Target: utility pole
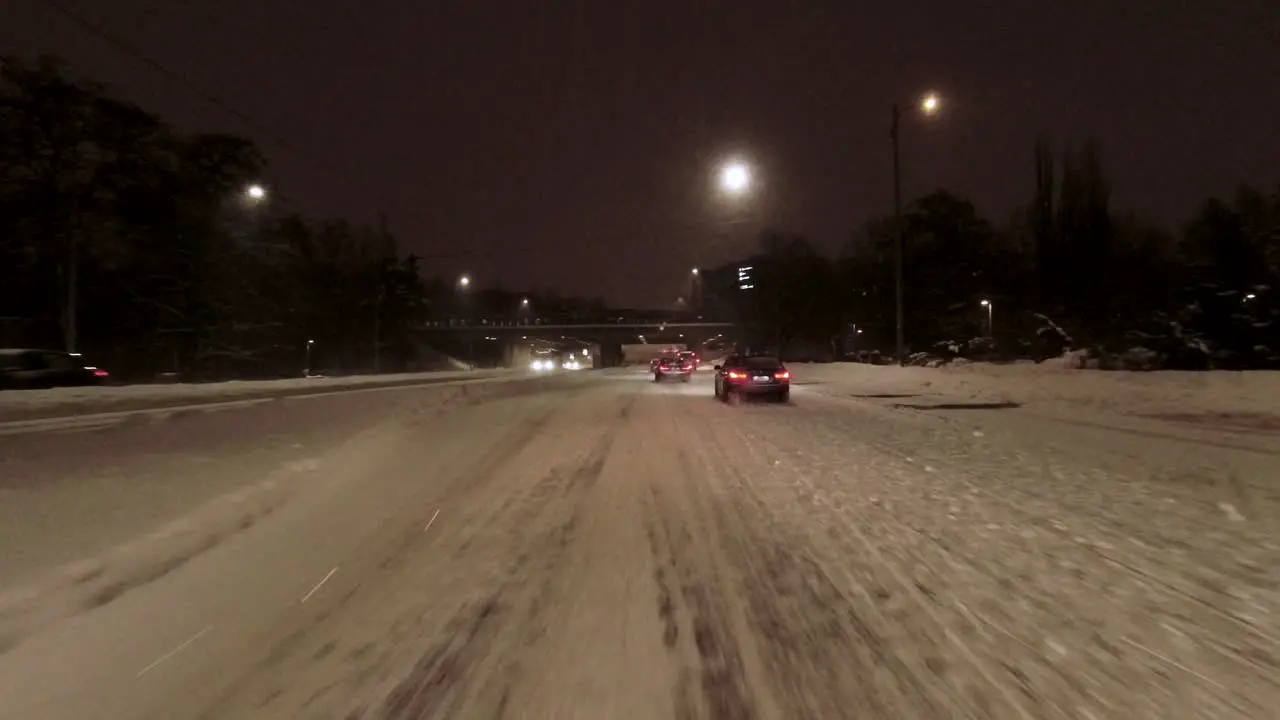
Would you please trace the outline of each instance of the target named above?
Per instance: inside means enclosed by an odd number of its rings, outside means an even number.
[[[895,294],[896,316],[896,353],[898,364],[904,367],[906,363],[904,305],[904,269],[905,237],[902,218],[900,165],[899,156],[900,113],[898,104],[894,103],[892,110],[891,135],[893,160],[893,187],[895,220],[894,235],[895,257]]]
[[[376,289],[374,300],[373,335],[373,370],[375,374],[380,373],[380,350],[381,306],[385,296],[386,268],[385,259],[381,259],[377,268]],[[388,218],[386,212],[379,212],[379,219],[380,234],[384,240],[390,237]]]
[[[77,234],[73,219],[69,240],[67,275],[67,291],[64,324],[64,339],[66,352],[71,353],[77,352],[78,329],[77,325],[78,315],[78,249]]]

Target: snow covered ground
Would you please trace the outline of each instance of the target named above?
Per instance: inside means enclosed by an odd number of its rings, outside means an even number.
[[[325,377],[299,378],[265,381],[232,381],[216,383],[75,387],[0,392],[0,422],[88,413],[108,412],[174,405],[212,403],[257,398],[329,392],[343,389],[409,385],[501,377],[523,376],[520,372],[504,370],[465,370],[425,373],[391,374],[329,378]]]
[[[1168,432],[1116,433],[1117,416],[1080,411],[1072,418],[1033,407],[1088,407],[1062,388],[984,376],[1025,370],[901,371],[892,368],[795,366],[798,385],[791,404],[715,402],[708,371],[688,383],[651,383],[642,368],[533,379],[426,385],[395,392],[349,392],[251,404],[225,412],[185,412],[104,430],[0,438],[0,718],[394,717],[873,718],[1274,718],[1280,662],[1280,495],[1275,492],[1276,441],[1262,435],[1251,450]],[[1017,388],[1028,406],[984,409],[978,382]]]
[[[792,365],[798,383],[820,383],[825,394],[868,397],[897,395],[955,400],[974,403],[1012,403],[1049,410],[1066,411],[1090,410],[1129,415],[1162,416],[1177,414],[1280,416],[1280,372],[1266,371],[1236,372],[1223,371],[1201,372],[1112,372],[1070,369],[1050,362],[1042,364],[963,364],[934,368],[883,366],[853,363]]]

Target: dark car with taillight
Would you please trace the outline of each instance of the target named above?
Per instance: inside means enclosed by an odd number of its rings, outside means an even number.
[[[779,358],[770,356],[754,356],[732,355],[724,360],[723,364],[715,366],[715,394],[718,399],[727,400],[731,397],[756,396],[766,397],[781,402],[789,401],[790,385],[790,373]]]
[[[85,363],[81,354],[49,350],[27,349],[0,349],[0,389],[31,389],[76,386],[85,386],[103,384],[109,379],[108,371]]]
[[[686,360],[678,357],[665,357],[659,358],[654,369],[654,382],[661,382],[669,377],[679,378],[682,382],[689,382],[695,367],[691,360]]]

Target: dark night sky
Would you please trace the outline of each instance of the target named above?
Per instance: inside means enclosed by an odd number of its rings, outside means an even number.
[[[904,190],[909,197],[941,185],[969,196],[998,223],[1029,196],[1033,137],[1043,129],[1060,141],[1097,136],[1115,187],[1115,204],[1170,224],[1182,221],[1206,195],[1229,193],[1241,182],[1273,186],[1280,174],[1280,0],[902,0],[896,3],[812,2],[408,2],[401,0],[264,0],[236,3],[190,0],[62,0],[66,5],[215,95],[300,150],[284,148],[34,0],[3,0],[0,4],[0,50],[26,56],[51,53],[185,130],[224,130],[254,137],[271,159],[271,180],[305,213],[371,221],[384,209],[408,251],[468,255],[430,263],[439,273],[473,272],[478,282],[604,295],[617,304],[666,305],[686,287],[689,266],[726,260],[750,246],[760,223],[800,231],[833,250],[864,218],[890,210],[889,106],[935,88],[947,99],[942,116],[904,129]],[[714,164],[730,152],[754,160],[764,185],[750,203],[734,207],[712,192]]]

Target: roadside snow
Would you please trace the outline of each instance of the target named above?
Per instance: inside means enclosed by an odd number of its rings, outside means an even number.
[[[846,396],[936,396],[967,401],[1082,408],[1134,415],[1155,415],[1179,413],[1280,416],[1280,371],[1116,372],[1066,369],[1061,363],[996,365],[981,363],[951,365],[938,368],[883,366],[853,363],[792,365],[796,382],[822,384],[821,393]]]
[[[109,412],[188,403],[197,404],[286,395],[318,393],[353,388],[407,385],[513,376],[516,372],[504,370],[484,370],[374,375],[333,378],[319,377],[261,381],[232,381],[217,383],[54,388],[45,390],[17,390],[0,392],[0,421],[62,416],[90,412]]]
[[[375,429],[350,440],[321,446],[320,455],[290,460],[264,471],[251,453],[231,454],[238,475],[244,475],[245,485],[199,503],[189,510],[163,518],[158,528],[93,551],[78,560],[33,572],[33,579],[0,577],[0,652],[43,626],[108,603],[128,591],[149,584],[252,527],[293,500],[305,488],[314,489],[314,478],[331,475],[335,466],[384,456],[390,450],[382,444],[401,437]],[[357,400],[357,394],[335,395],[326,401],[341,406],[351,405],[350,416],[369,417],[357,402],[377,404],[386,415],[415,423],[465,406],[573,387],[589,380],[586,373],[543,374],[491,373],[480,382],[442,382],[409,386],[392,401]],[[23,486],[33,523],[27,529],[43,526],[55,528],[71,523],[100,522],[115,502],[59,502],[56,495],[45,494],[43,502],[29,497],[40,492],[39,486]],[[214,482],[210,462],[229,463],[206,447],[205,456],[194,451],[186,473]],[[229,413],[216,422],[240,424],[246,434],[263,437],[272,421],[298,420],[297,416],[275,415],[264,420],[259,415],[256,427],[245,427],[243,414]],[[115,487],[114,492],[175,492],[158,480],[128,476],[137,482]],[[337,407],[321,404],[316,427],[332,424]],[[75,513],[90,505],[100,517],[75,517]],[[315,442],[326,437],[313,427],[307,435]],[[20,537],[10,526],[1,536]],[[0,498],[16,489],[0,486]],[[336,387],[373,384],[346,382]],[[463,379],[477,377],[475,372],[462,374]],[[38,543],[33,537],[22,537],[23,542]],[[420,379],[424,376],[382,376]],[[111,464],[124,464],[118,456]],[[154,440],[154,431],[143,431]],[[235,383],[242,386],[267,383]]]

